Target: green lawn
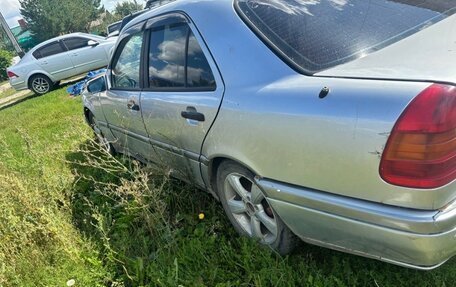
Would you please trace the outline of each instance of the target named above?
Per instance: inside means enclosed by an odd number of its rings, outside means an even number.
[[[141,166],[120,156],[113,158],[101,153],[93,143],[91,132],[83,121],[80,98],[69,98],[63,88],[43,96],[34,98],[0,112],[0,286],[66,286],[67,280],[74,279],[77,286],[354,286],[456,286],[456,261],[452,260],[436,270],[429,272],[421,272],[301,243],[292,255],[282,258],[251,241],[237,236],[226,219],[219,204],[209,196],[191,186],[166,178],[163,172]],[[198,216],[202,211],[206,218],[199,221]]]

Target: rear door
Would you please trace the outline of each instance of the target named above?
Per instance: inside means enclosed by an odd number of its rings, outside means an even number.
[[[54,41],[44,46],[33,52],[33,56],[37,59],[38,65],[52,77],[52,80],[56,81],[70,77],[74,75],[74,66],[69,56],[67,55],[65,46],[59,41]]]
[[[93,39],[88,38],[79,36],[77,37],[72,37],[64,39],[63,42],[68,50],[68,55],[71,59],[74,65],[76,73],[80,74],[99,68],[103,67],[108,61],[106,53],[104,49],[98,46],[93,47],[88,45],[88,42]]]
[[[142,111],[146,129],[158,155],[158,161],[172,167],[176,171],[174,175],[184,179],[194,179],[201,181],[200,177],[199,166],[201,146],[207,133],[216,117],[224,91],[224,86],[217,68],[196,29],[186,17],[180,14],[172,14],[149,20],[147,24],[148,44],[147,67],[145,71],[145,88],[141,96]]]

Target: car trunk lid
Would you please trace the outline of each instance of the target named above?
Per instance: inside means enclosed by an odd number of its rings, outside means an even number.
[[[437,82],[456,83],[456,69],[453,64],[456,63],[456,14],[405,39],[381,50],[360,58],[351,62],[325,70],[314,75],[315,76],[328,77],[354,78],[377,79],[396,80]]]

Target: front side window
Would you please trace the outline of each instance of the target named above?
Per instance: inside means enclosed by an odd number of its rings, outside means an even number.
[[[140,80],[140,70],[141,54],[143,42],[143,33],[138,33],[124,40],[124,42],[118,47],[122,50],[118,55],[117,59],[113,65],[112,72],[112,88],[114,89],[137,90],[141,87],[139,86]]]
[[[67,48],[70,50],[80,49],[81,48],[88,47],[88,43],[89,39],[80,37],[76,37],[72,38],[69,38],[64,40],[64,42]]]
[[[310,1],[294,0],[236,0],[236,9],[249,26],[275,51],[294,67],[309,74],[313,74],[356,59],[384,48],[416,33],[455,13],[456,1],[438,0],[424,0],[416,1],[394,0],[314,0]]]
[[[149,57],[149,86],[153,89],[176,89],[195,88],[205,90],[215,90],[216,85],[212,71],[206,58],[196,38],[189,27],[186,23],[181,23],[157,27],[152,29],[151,34]]]
[[[39,49],[33,53],[33,56],[37,59],[43,58],[59,54],[60,53],[64,52],[64,50],[59,42],[54,42],[52,43],[47,45],[42,48]]]

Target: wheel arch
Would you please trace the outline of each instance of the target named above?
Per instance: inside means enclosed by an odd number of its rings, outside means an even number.
[[[35,72],[31,72],[28,77],[26,83],[27,81],[27,85],[28,89],[31,89],[31,79],[36,76],[41,75],[46,77],[53,83],[51,84],[55,84],[56,81],[49,75],[48,74],[43,72],[44,71],[33,71]]]
[[[208,168],[208,176],[210,187],[218,196],[217,185],[217,173],[220,166],[223,162],[230,161],[235,163],[247,169],[252,172],[255,176],[259,176],[257,172],[252,167],[245,163],[231,156],[225,155],[219,155],[212,157],[209,159]]]
[[[93,113],[88,107],[84,106],[83,109],[84,116],[87,123],[90,125],[91,123],[90,115],[92,114],[93,116]]]

